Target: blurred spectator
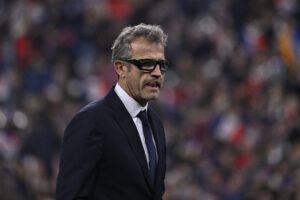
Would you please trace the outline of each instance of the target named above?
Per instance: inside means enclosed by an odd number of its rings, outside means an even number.
[[[209,1],[181,0],[150,1],[146,0],[71,0],[61,1],[15,0],[7,1],[0,1],[0,195],[2,200],[47,200],[54,199],[55,182],[57,171],[60,140],[65,126],[72,116],[84,104],[97,98],[101,98],[115,82],[116,78],[110,62],[110,52],[106,52],[118,32],[126,25],[140,22],[161,24],[169,35],[167,54],[171,64],[160,100],[154,103],[163,117],[166,130],[168,146],[168,165],[166,184],[165,200],[231,200],[300,199],[300,193],[300,126],[300,49],[300,2],[293,0],[268,1],[216,0]]]

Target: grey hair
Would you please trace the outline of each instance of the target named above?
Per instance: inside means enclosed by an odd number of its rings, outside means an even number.
[[[167,36],[159,25],[150,25],[142,23],[135,26],[129,26],[124,28],[119,35],[115,40],[112,47],[111,46],[112,54],[112,61],[114,61],[120,59],[128,59],[132,56],[131,43],[136,39],[140,37],[142,37],[146,39],[150,42],[160,44],[164,47],[166,46],[167,40]]]

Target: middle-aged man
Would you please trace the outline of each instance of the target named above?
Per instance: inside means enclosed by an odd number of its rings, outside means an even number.
[[[161,200],[164,192],[164,182],[166,167],[166,150],[164,130],[162,123],[158,116],[148,104],[148,101],[157,99],[163,84],[164,77],[168,64],[165,58],[165,48],[167,36],[159,26],[153,25],[140,24],[135,26],[124,28],[112,45],[112,58],[114,67],[118,76],[118,83],[112,88],[104,99],[88,104],[74,117],[66,128],[63,140],[59,176],[58,174],[56,196],[58,200],[84,199],[93,200]]]

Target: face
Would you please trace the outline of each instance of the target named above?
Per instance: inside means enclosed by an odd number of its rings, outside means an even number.
[[[153,100],[158,98],[161,89],[163,84],[164,78],[164,74],[160,70],[158,65],[152,72],[148,72],[142,71],[132,64],[128,63],[124,61],[116,61],[115,64],[116,70],[119,76],[119,80],[118,82],[123,89],[132,97],[138,102],[142,105],[145,105],[149,100]],[[131,44],[132,51],[132,55],[131,59],[146,59],[165,60],[164,48],[161,44],[151,43],[143,38],[136,38]]]

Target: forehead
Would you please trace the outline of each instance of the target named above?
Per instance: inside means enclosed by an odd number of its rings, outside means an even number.
[[[151,42],[148,40],[142,37],[141,37],[132,41],[131,45],[132,53],[132,58],[140,58],[138,59],[144,58],[163,59],[165,58],[164,53],[164,48],[162,44],[156,43]]]

